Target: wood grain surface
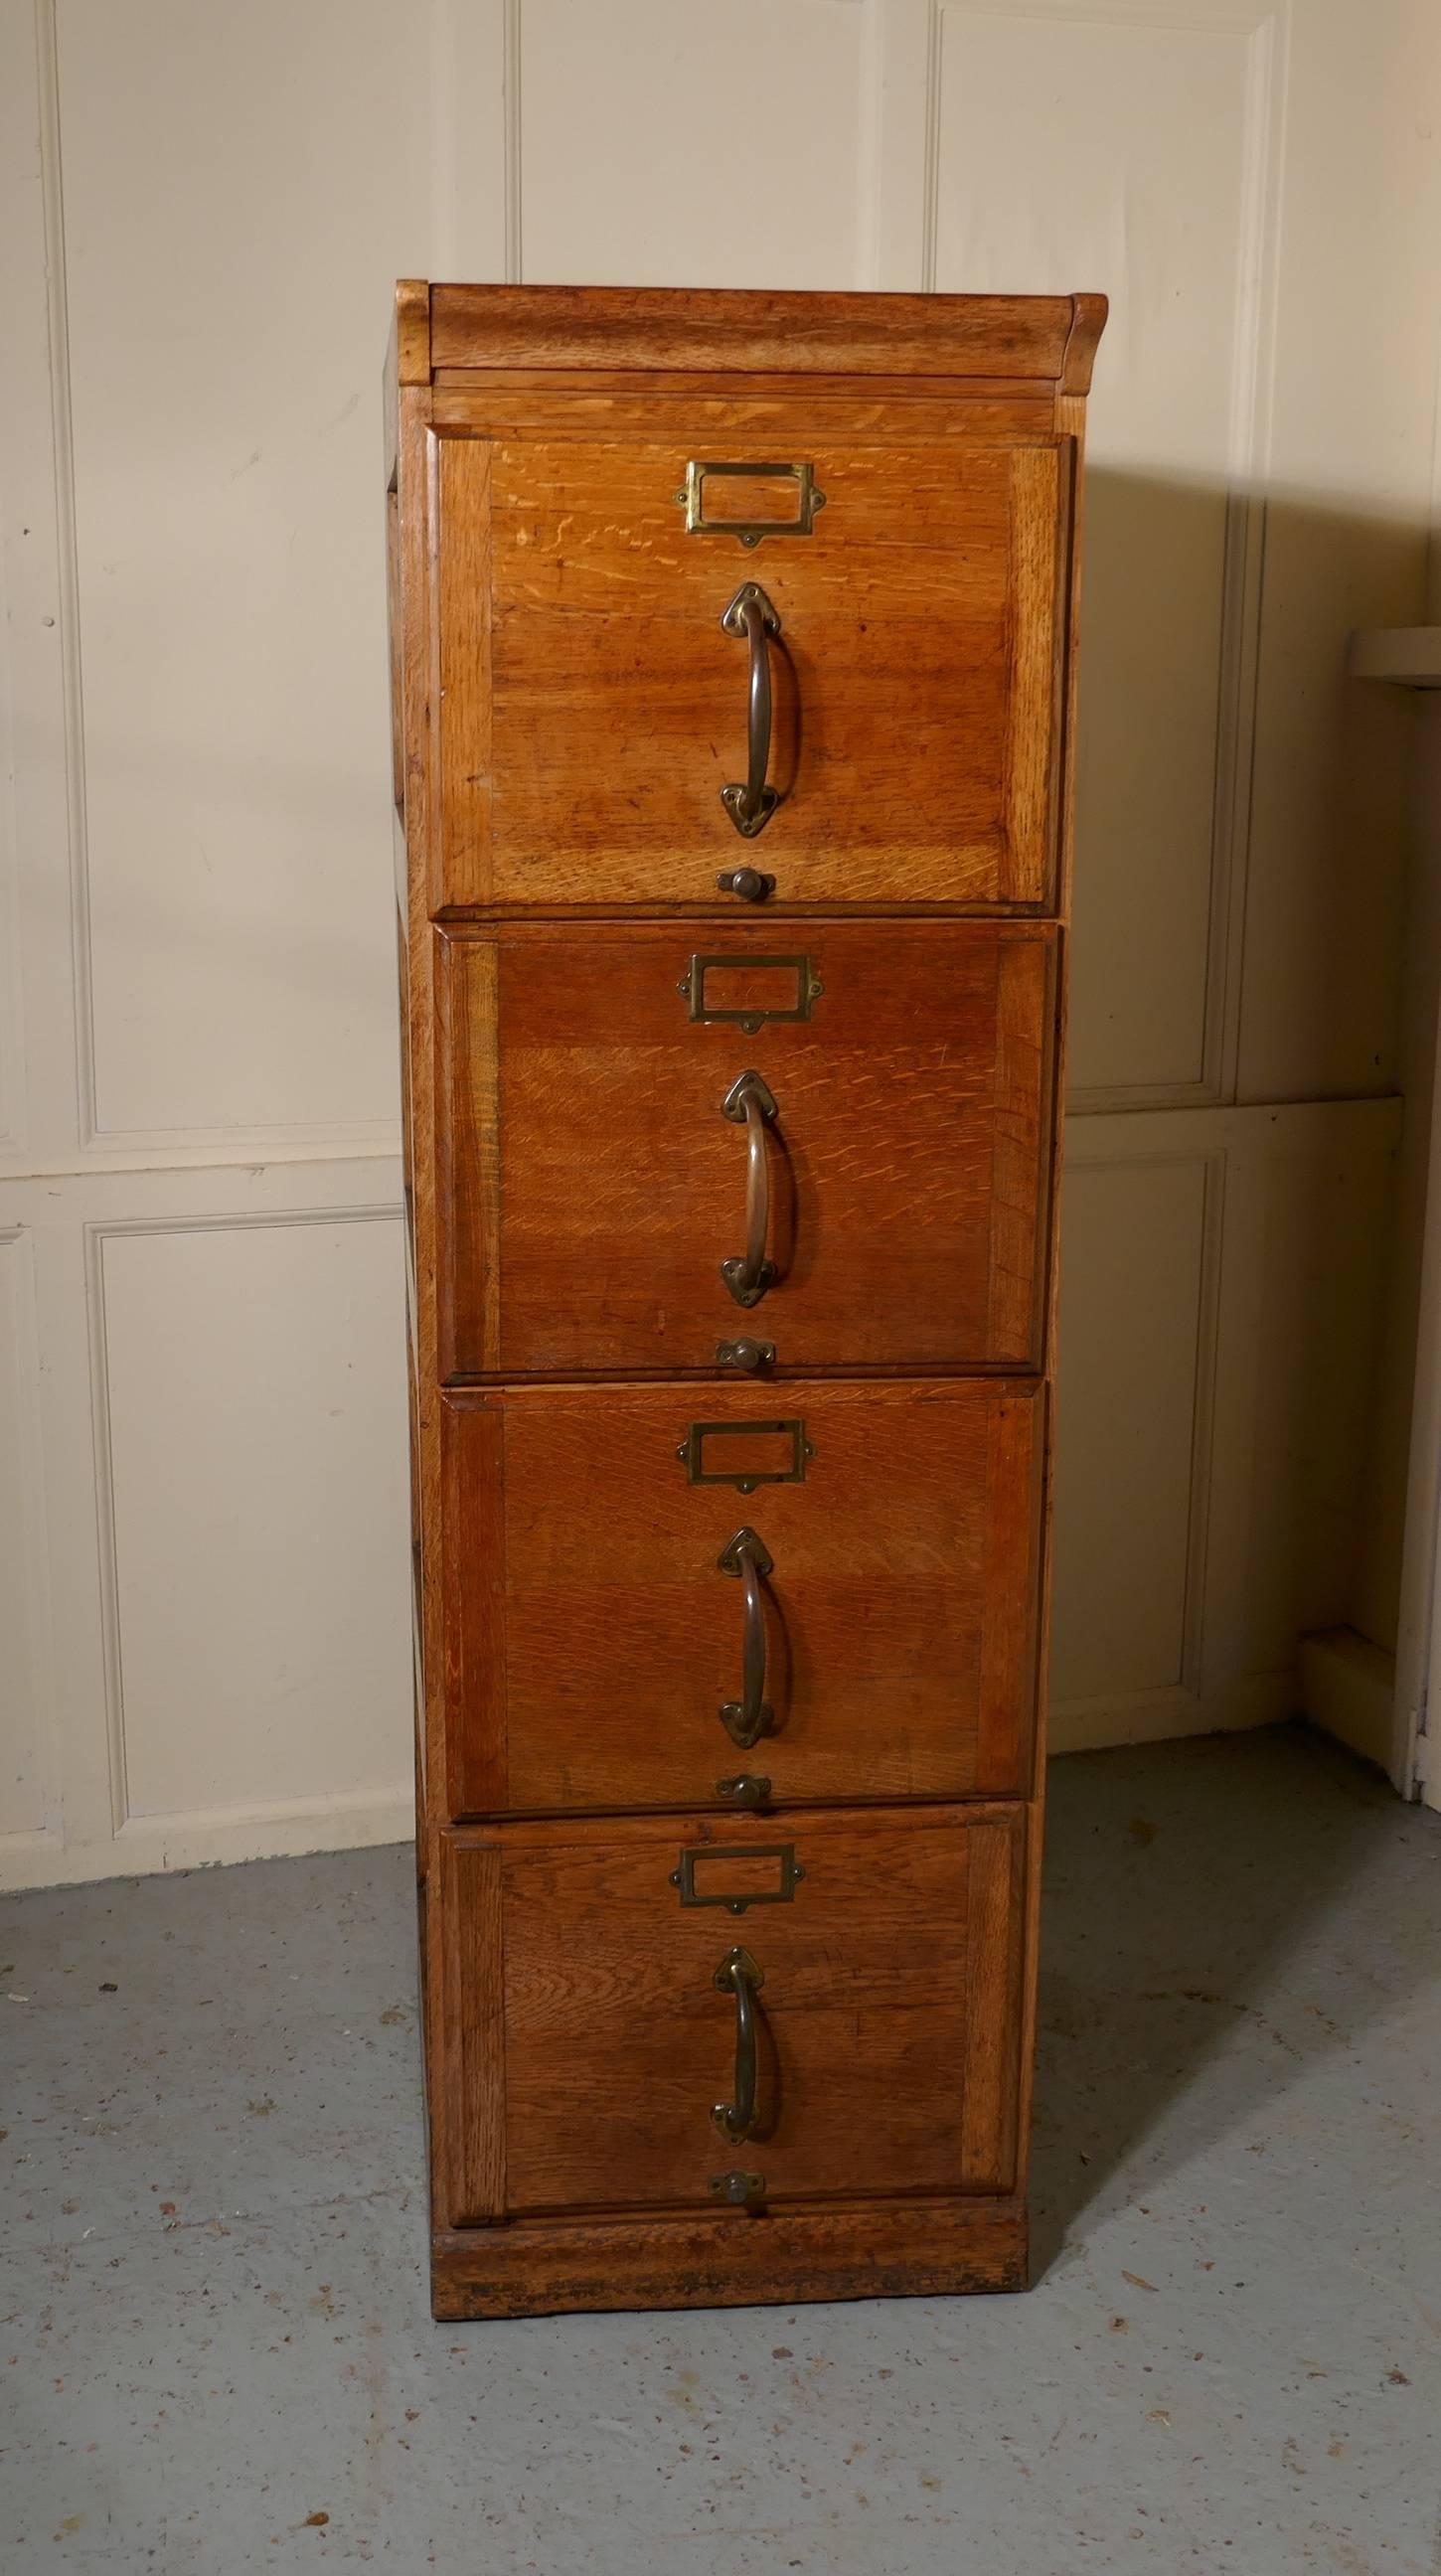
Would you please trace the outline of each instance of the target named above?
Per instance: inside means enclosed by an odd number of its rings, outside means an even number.
[[[674,369],[744,375],[756,371],[896,372],[955,378],[993,377],[1065,383],[1066,391],[1085,392],[1090,358],[1105,317],[1106,299],[1095,295],[1019,296],[435,284],[430,289],[429,361],[436,371],[482,367]]]
[[[718,1342],[746,1330],[776,1342],[780,1374],[815,1368],[1033,1367],[1040,1355],[1044,1165],[1050,1133],[1055,934],[1049,927],[982,923],[807,924],[803,940],[778,940],[771,924],[727,916],[706,926],[512,924],[441,935],[443,1170],[441,1263],[450,1304],[443,1373],[714,1370]],[[824,988],[808,1021],[770,1020],[755,1034],[726,1021],[692,1021],[682,991],[693,953],[764,958],[800,950]],[[720,1112],[735,1079],[752,1068],[769,1084],[779,1112],[766,1133],[775,1285],[748,1311],[733,1302],[719,1268],[745,1246],[746,1134]]]
[[[432,2298],[436,2317],[451,2320],[613,2310],[645,2310],[1015,2291],[1026,2286],[1027,2232],[1024,2205],[1014,2198],[952,2198],[782,2208],[759,2215],[678,2213],[660,2218],[515,2222],[491,2228],[436,2232],[432,2240]]]
[[[1031,1771],[1044,1398],[1032,1381],[794,1382],[781,1398],[748,1381],[687,1390],[625,1387],[521,1388],[447,1398],[441,1416],[449,1806],[456,1818],[501,1810],[688,1808],[717,1801],[717,1783],[742,1771],[769,1777],[776,1805],[1023,1793]],[[728,1484],[692,1484],[676,1453],[696,1418],[742,1425],[771,1409],[802,1421],[812,1452],[803,1482],[765,1483],[746,1496]],[[772,1731],[745,1752],[727,1734],[718,1710],[741,1696],[744,1591],[717,1560],[739,1529],[754,1528],[774,1563],[763,1593]],[[742,1439],[731,1454],[743,1466],[760,1452]]]
[[[504,2134],[503,2208],[510,2214],[707,2206],[712,2176],[737,2166],[764,2172],[769,2202],[1009,2189],[1015,2163],[1016,2024],[1013,1968],[1022,1892],[1023,1808],[975,1806],[904,1815],[823,1810],[802,1819],[648,1819],[448,1837],[446,1954],[465,2044],[452,2049],[444,2113],[445,2210],[454,2224],[497,2206],[497,2131]],[[711,2110],[734,2094],[736,2006],[713,1973],[738,1943],[760,1967],[758,2129],[739,2146],[722,2137]],[[755,1885],[739,1858],[751,1847],[789,1845],[803,1874],[789,1903],[755,1903],[739,1918],[719,1903],[686,1907],[670,1876],[687,1846],[713,1856],[715,1890]]]
[[[721,786],[746,776],[748,651],[720,622],[742,580],[759,580],[782,623],[771,657],[775,717],[769,778],[783,799],[753,853],[777,882],[771,905],[1040,905],[1051,881],[1054,834],[1051,715],[1058,673],[1059,477],[1055,443],[895,446],[807,436],[801,448],[827,496],[809,538],[768,538],[750,555],[730,536],[687,535],[676,495],[692,455],[746,456],[748,440],[720,420],[674,440],[447,439],[441,443],[442,905],[638,907],[711,901],[718,871],[750,856],[721,803]],[[751,500],[760,516],[778,507],[767,484]]]

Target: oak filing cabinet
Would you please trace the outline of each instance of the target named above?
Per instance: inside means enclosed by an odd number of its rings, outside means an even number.
[[[390,558],[405,1079],[422,1921],[436,2313],[451,2317],[1020,2286],[1041,1802],[1057,1129],[1064,1005],[1082,411],[1105,300],[400,286],[391,360]]]

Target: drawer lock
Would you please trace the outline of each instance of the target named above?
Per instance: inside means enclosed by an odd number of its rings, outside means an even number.
[[[709,2187],[712,2195],[729,2206],[740,2208],[750,2214],[757,2214],[762,2206],[766,2189],[765,2175],[751,2171],[734,2170],[711,2177]]]
[[[717,890],[723,893],[730,893],[747,902],[763,902],[775,889],[776,880],[773,875],[747,867],[721,871],[717,879]]]
[[[734,1809],[759,1809],[770,1802],[772,1783],[770,1777],[744,1774],[722,1778],[715,1785],[716,1795]]]
[[[715,1357],[718,1366],[732,1368],[743,1373],[753,1373],[774,1363],[777,1348],[773,1342],[756,1340],[748,1337],[742,1337],[734,1341],[723,1341],[716,1346]]]

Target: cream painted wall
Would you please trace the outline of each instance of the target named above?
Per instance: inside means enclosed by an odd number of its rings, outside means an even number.
[[[1062,1746],[1267,1718],[1293,1704],[1297,1634],[1354,1616],[1360,1503],[1394,1154],[1403,714],[1339,678],[1347,629],[1422,615],[1438,339],[1441,17],[1421,0],[541,0],[254,0],[242,11],[164,0],[5,0],[0,34],[0,566],[8,638],[0,705],[14,788],[0,821],[0,1672],[0,1878],[22,1884],[401,1834],[409,1812],[405,1465],[379,503],[379,353],[395,274],[814,286],[1105,288],[1114,301],[1093,408],[1059,1517],[1055,1736]]]

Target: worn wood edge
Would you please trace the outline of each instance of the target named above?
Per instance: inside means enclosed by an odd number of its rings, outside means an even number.
[[[519,1827],[538,1828],[543,1839],[565,1843],[576,1825],[606,1824],[615,1826],[656,1825],[680,1828],[698,1821],[703,1825],[734,1816],[739,1810],[718,1799],[707,1801],[694,1797],[644,1805],[621,1799],[577,1805],[494,1802],[452,1807],[448,1815],[436,1811],[440,1830],[461,1840]],[[906,1792],[859,1792],[844,1799],[843,1817],[927,1816],[938,1806],[972,1805],[986,1810],[998,1803],[1022,1809],[1030,1799],[1027,1787],[983,1784]],[[749,1813],[766,1825],[794,1819],[797,1827],[835,1821],[838,1805],[834,1790],[813,1797],[776,1795]],[[972,1821],[994,1821],[987,1813]]]
[[[434,921],[441,940],[458,947],[487,941],[507,946],[581,939],[589,946],[684,939],[696,930],[708,929],[718,941],[750,933],[758,949],[781,913],[768,910],[762,919],[713,907],[678,919],[678,907],[624,915],[618,906],[601,912],[563,912],[519,905],[502,912],[495,908]],[[999,949],[1009,945],[1056,946],[1060,931],[1055,913],[1012,909],[988,911],[983,918]],[[943,915],[936,908],[917,904],[886,917],[895,938],[923,946],[933,944],[937,927],[960,926],[970,915]],[[806,914],[810,928],[844,930],[856,927],[856,917],[831,905]]]
[[[670,1365],[646,1373],[631,1366],[597,1367],[578,1378],[575,1368],[547,1370],[507,1367],[442,1371],[440,1385],[446,1395],[487,1394],[507,1387],[554,1394],[583,1383],[614,1392],[629,1388],[652,1392],[670,1385],[693,1395],[707,1387],[735,1387],[735,1373],[699,1362],[693,1366]],[[758,1389],[786,1387],[788,1393],[807,1380],[822,1388],[852,1382],[880,1387],[891,1383],[977,1381],[1006,1385],[1020,1373],[1040,1385],[1041,1375],[1015,1360],[964,1359],[946,1363],[927,1356],[923,1361],[818,1364],[811,1361],[773,1364],[748,1382]]]
[[[986,1415],[986,1518],[977,1736],[977,1795],[1029,1794],[1033,1774],[1039,1679],[1035,1651],[1041,1572],[1040,1533],[1044,1499],[1045,1390],[1041,1380],[994,1381]],[[1027,1551],[1024,1586],[1003,1583],[997,1571],[997,1543],[1003,1524],[1002,1497],[1010,1491],[1019,1467],[1022,1472],[1026,1502]],[[1014,1776],[1008,1773],[1005,1755],[1013,1744],[1019,1759]],[[1012,1712],[1019,1703],[1024,1723],[1012,1733]],[[1016,1387],[1024,1391],[1024,1401],[1016,1401]]]
[[[1057,707],[1059,564],[1065,497],[1058,442],[1010,451],[1008,507],[1013,575],[1010,603],[1010,662],[1011,704],[1006,753],[1006,868],[1011,899],[1046,906],[1055,895]],[[1034,891],[1026,884],[1023,869],[1028,854],[1034,858]],[[1043,731],[1035,722],[1035,709],[1044,703],[1048,719]]]
[[[549,1375],[514,1371],[495,1380],[448,1382],[440,1388],[440,1406],[450,1413],[500,1409],[513,1402],[532,1406],[575,1397],[603,1402],[629,1391],[648,1397],[663,1393],[667,1386],[691,1388],[694,1378],[667,1368],[650,1373],[633,1371],[574,1371]],[[966,1367],[942,1370],[889,1367],[869,1371],[847,1366],[828,1373],[796,1369],[788,1382],[793,1393],[803,1394],[808,1383],[824,1394],[850,1381],[866,1387],[868,1393],[888,1385],[903,1393],[917,1385],[984,1386],[991,1403],[1005,1398],[1018,1403],[1038,1403],[1044,1392],[1044,1381],[1034,1372],[997,1364],[985,1369]],[[739,1398],[747,1385],[770,1383],[768,1379],[738,1381],[734,1373],[713,1369],[693,1374],[708,1377]]]
[[[593,905],[529,902],[519,897],[481,902],[446,901],[437,905],[431,917],[441,931],[517,923],[614,931],[634,927],[712,929],[718,937],[741,916],[718,913],[711,900],[675,901],[661,907],[652,902],[615,899]],[[849,905],[833,894],[812,899],[768,897],[763,918],[769,922],[793,921],[819,927],[874,921],[901,925],[969,922],[1045,926],[1056,920],[1055,906],[1042,900],[1034,903],[929,900],[907,904],[861,901]]]
[[[668,1847],[676,1842],[712,1845],[718,1850],[755,1834],[754,1814],[730,1808],[691,1807],[679,1809],[618,1810],[591,1807],[563,1812],[531,1811],[484,1819],[467,1819],[443,1828],[443,1839],[454,1852],[582,1851],[620,1840]],[[1013,1825],[1025,1811],[1023,1798],[971,1793],[962,1796],[876,1802],[903,1807],[920,1816],[932,1832],[967,1834],[978,1824]],[[807,1831],[842,1829],[857,1813],[859,1801],[832,1798],[805,1808]]]
[[[1048,1183],[1044,1198],[1047,1229],[1043,1378],[1045,1394],[1043,1487],[1036,1642],[1038,1682],[1031,1796],[1025,1808],[1026,1872],[1020,1982],[1020,2024],[1016,2186],[1024,2194],[1029,2170],[1038,2010],[1042,1878],[1049,1733],[1049,1680],[1053,1600],[1057,1345],[1060,1285],[1060,1209],[1066,1122],[1064,1112],[1069,1032],[1069,931],[1076,793],[1076,725],[1079,654],[1080,555],[1083,535],[1085,405],[1076,394],[1057,401],[1057,428],[1070,442],[1069,506],[1065,512],[1067,547],[1061,614],[1063,665],[1059,709],[1059,842],[1055,874],[1059,925],[1053,998],[1052,1107]]]
[[[1028,2286],[1028,2228],[1022,2199],[894,2202],[820,2210],[773,2210],[750,2218],[738,2212],[592,2222],[514,2222],[472,2231],[437,2229],[432,2236],[432,2307],[437,2320],[460,2320],[593,2311],[780,2304],[883,2297],[994,2293]]]
[[[1057,983],[1057,936],[1032,948],[1012,940],[998,940],[995,986],[993,1128],[991,1158],[990,1266],[987,1311],[989,1333],[998,1339],[1015,1319],[1006,1315],[1002,1288],[1024,1275],[1027,1336],[1024,1351],[1015,1351],[1004,1363],[1019,1372],[1040,1369],[1044,1362],[1048,1286],[1045,1265],[1050,1229],[1049,1187],[1052,1132],[1057,1119],[1053,1024]],[[1017,1149],[1015,1102],[1027,1089],[1016,1059],[1034,1057],[1040,1065],[1034,1157]],[[1028,1219],[1025,1272],[1002,1257],[1014,1253],[1012,1220]],[[1039,995],[1030,990],[1030,971],[1036,958],[1042,967]]]
[[[1065,548],[1059,603],[1058,693],[1056,706],[1058,797],[1058,844],[1055,883],[1055,916],[1062,925],[1069,925],[1073,878],[1076,793],[1076,733],[1079,672],[1079,621],[1081,594],[1081,553],[1084,531],[1086,406],[1082,397],[1067,397],[1057,402],[1057,426],[1069,451],[1069,468],[1058,516],[1058,531]]]
[[[658,440],[673,434],[682,414],[689,423],[724,414],[728,432],[739,427],[739,418],[776,422],[778,435],[811,437],[818,430],[884,444],[955,436],[998,446],[1055,444],[1056,383],[1050,378],[916,376],[869,370],[795,376],[751,369],[731,383],[684,370],[607,368],[553,369],[502,366],[436,370],[433,377],[436,425],[451,434],[506,435],[543,423],[548,438],[606,435],[617,421],[626,435],[654,424]]]
[[[414,385],[396,389],[395,438],[400,511],[398,551],[403,811],[407,878],[401,935],[406,961],[407,1013],[401,1035],[410,1138],[410,1195],[408,1209],[414,1306],[411,1354],[421,1550],[421,1656],[427,1781],[434,1786],[443,1756],[442,1625],[438,1586],[442,1522],[439,1485],[436,1280],[434,995],[427,867],[432,779],[428,509],[423,505],[430,469],[429,390]]]
[[[1021,1926],[1025,1895],[1023,1838],[1027,1811],[1017,1805],[1004,1817],[984,1816],[966,1836],[966,1899],[967,2017],[962,2084],[962,2180],[974,2190],[1015,2190],[1018,2156],[1019,2087],[1017,2057],[1020,2035],[1019,1986],[1022,1964]],[[997,2011],[995,1988],[999,1981],[1005,1996],[1004,2008]]]
[[[396,281],[392,341],[395,352],[397,386],[429,385],[432,373],[431,352],[431,291],[428,281],[411,278]]]
[[[429,289],[430,365],[438,373],[481,367],[571,369],[597,364],[644,372],[834,374],[878,369],[933,378],[1062,383],[1066,365],[1086,368],[1105,314],[1103,297],[964,295],[450,284],[437,283]]]
[[[437,443],[438,503],[436,589],[437,802],[444,824],[431,905],[437,913],[452,899],[468,905],[493,899],[491,802],[493,789],[492,578],[491,441],[446,439]],[[487,677],[486,686],[452,688],[451,656],[457,655],[466,681],[477,664]]]
[[[1072,323],[1063,354],[1057,388],[1062,395],[1086,395],[1090,391],[1095,354],[1108,316],[1108,299],[1103,293],[1082,293],[1071,296]]]
[[[447,1987],[442,1876],[448,1860],[435,1817],[443,1805],[445,1722],[443,1682],[443,1603],[439,1586],[443,1521],[440,1475],[434,1176],[436,1080],[431,931],[428,916],[434,763],[432,739],[433,678],[431,585],[433,448],[428,369],[428,293],[425,289],[426,366],[418,381],[403,381],[401,369],[417,370],[413,297],[404,304],[398,293],[386,371],[386,482],[398,491],[402,726],[406,875],[401,933],[407,956],[408,1013],[400,1038],[406,1055],[411,1141],[410,1221],[414,1302],[411,1359],[421,1536],[421,1686],[424,1759],[417,1766],[418,1933],[427,2170],[434,2207],[442,2207],[450,2126],[445,2029]]]

